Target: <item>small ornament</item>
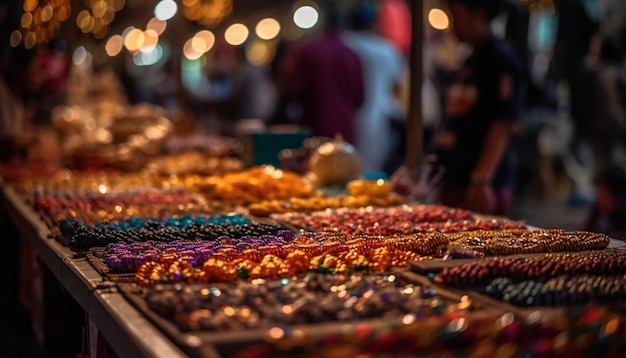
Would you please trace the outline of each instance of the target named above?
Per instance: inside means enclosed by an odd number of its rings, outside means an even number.
[[[348,143],[343,141],[342,137],[339,134],[334,141],[320,145],[311,157],[309,164],[310,170],[315,177],[317,184],[321,186],[344,186],[350,181],[358,179],[361,175],[361,161],[355,147]]]

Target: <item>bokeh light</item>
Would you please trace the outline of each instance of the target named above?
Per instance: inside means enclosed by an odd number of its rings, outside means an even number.
[[[293,20],[296,25],[300,28],[305,29],[309,29],[315,26],[319,19],[319,14],[317,10],[313,7],[309,5],[299,7],[294,13],[293,16]]]
[[[255,31],[258,38],[265,40],[270,40],[278,36],[281,27],[279,22],[275,19],[271,18],[265,18],[260,20],[256,26]]]
[[[159,40],[159,36],[155,30],[149,29],[143,32],[144,37],[142,44],[140,48],[139,47],[140,51],[145,53],[152,52],[157,45]]]
[[[53,6],[47,5],[43,7],[40,14],[41,19],[43,22],[47,22],[51,20],[53,16],[54,12]]]
[[[36,9],[38,5],[38,1],[36,0],[25,0],[23,4],[23,7],[24,11],[29,12],[35,10],[35,7]]]
[[[428,21],[432,27],[438,30],[444,30],[448,28],[450,24],[449,19],[446,13],[442,9],[434,8],[429,11],[428,16]]]
[[[271,50],[267,42],[260,41],[256,41],[246,48],[246,57],[251,64],[259,66],[267,65],[271,59]]]
[[[22,16],[20,22],[21,27],[25,28],[29,27],[32,23],[33,21],[33,17],[32,13],[28,12],[25,12]]]
[[[192,47],[196,52],[201,53],[205,53],[209,51],[213,47],[215,43],[215,37],[212,32],[206,30],[202,30],[197,33],[191,40]]]
[[[140,30],[135,28],[128,32],[128,33],[124,38],[124,44],[128,51],[133,52],[139,50],[143,46],[145,37],[144,32]]]
[[[123,48],[124,44],[124,39],[119,35],[112,35],[107,41],[105,47],[106,52],[108,56],[112,57],[116,56],[120,53]]]
[[[146,28],[150,30],[154,30],[158,35],[162,35],[165,30],[167,27],[167,22],[163,20],[161,20],[155,17],[152,17],[148,22]]]
[[[87,51],[84,46],[78,46],[74,51],[72,56],[72,60],[75,65],[80,65],[84,63],[87,59],[88,52]]]
[[[20,31],[18,30],[16,30],[12,32],[10,36],[10,45],[13,47],[17,47],[22,41],[22,35]]]
[[[163,50],[160,45],[156,45],[149,51],[144,51],[136,53],[133,57],[133,63],[138,66],[150,66],[158,63],[161,59],[163,55]]]
[[[184,57],[190,60],[195,60],[199,59],[202,55],[203,54],[199,52],[194,50],[192,42],[193,42],[193,38],[192,38],[188,40],[187,40],[183,47],[183,53]]]
[[[226,30],[224,36],[227,43],[231,45],[236,46],[243,44],[247,39],[249,35],[249,31],[247,27],[240,23],[236,23],[229,26]]]
[[[172,0],[161,0],[156,6],[154,10],[154,14],[156,18],[166,21],[174,17],[177,11],[177,4]]]

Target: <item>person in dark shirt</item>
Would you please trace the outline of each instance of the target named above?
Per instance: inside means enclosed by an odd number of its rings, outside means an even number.
[[[501,40],[497,39],[492,32],[490,22],[499,12],[501,0],[447,0],[453,19],[453,28],[459,40],[469,44],[473,51],[457,74],[453,83],[447,92],[445,120],[434,142],[444,172],[443,185],[438,197],[443,205],[460,207],[488,214],[502,214],[510,204],[513,184],[513,160],[510,144],[516,121],[519,117],[522,97],[521,72],[517,59]]]
[[[595,179],[596,193],[596,199],[590,211],[589,217],[584,230],[602,232],[616,239],[622,240],[626,240],[626,170],[620,166],[611,164],[607,166],[599,172]]]

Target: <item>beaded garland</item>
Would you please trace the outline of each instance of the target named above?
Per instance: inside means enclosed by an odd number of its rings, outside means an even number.
[[[569,311],[566,316],[561,316],[549,321],[542,320],[541,314],[528,321],[519,320],[511,313],[483,316],[455,311],[418,319],[408,316],[396,322],[390,321],[382,327],[364,323],[354,325],[340,333],[332,333],[318,337],[304,330],[275,328],[268,330],[266,342],[250,347],[245,347],[228,355],[235,358],[253,357],[258,358],[287,357],[295,356],[304,357],[445,357],[591,357],[622,358],[626,342],[626,321],[618,314],[609,310],[593,307],[583,310]]]
[[[421,232],[437,231],[442,232],[462,232],[482,229],[487,230],[522,229],[527,228],[521,223],[495,219],[481,219],[474,216],[471,212],[460,209],[453,209],[441,206],[421,206],[415,207],[403,206],[399,207],[374,209],[370,208],[362,209],[344,209],[306,214],[288,214],[276,218],[292,225],[306,228],[314,231],[337,232],[356,235],[383,235],[387,236],[411,234]]]
[[[520,306],[557,306],[583,304],[593,301],[601,303],[612,303],[626,298],[626,287],[622,284],[626,278],[626,253],[617,251],[602,251],[589,253],[548,254],[537,258],[522,258],[494,259],[475,262],[456,267],[446,268],[434,278],[435,282],[443,284],[464,287],[473,287],[495,298]]]
[[[215,223],[203,218],[195,220],[191,219],[182,226],[169,225],[167,220],[163,221],[157,220],[146,220],[141,226],[124,229],[120,229],[114,225],[98,226],[88,225],[80,221],[68,219],[60,223],[59,228],[62,235],[68,239],[70,247],[75,250],[84,250],[94,247],[103,247],[110,243],[121,242],[131,243],[152,240],[167,242],[182,240],[217,240],[224,236],[239,238],[247,236],[256,236],[268,234],[275,234],[286,230],[282,226],[275,224],[251,222],[240,220],[241,224],[231,224],[226,221]]]
[[[518,306],[552,306],[581,305],[593,302],[603,304],[622,302],[626,297],[626,288],[623,284],[626,279],[626,275],[614,276],[590,275],[583,274],[575,276],[563,275],[550,279],[544,282],[532,280],[516,283],[512,280],[505,278],[496,279],[485,288],[485,292],[493,297]]]
[[[395,267],[405,267],[411,261],[429,258],[444,248],[448,239],[440,233],[431,233],[392,238],[376,237],[356,237],[341,235],[313,234],[302,235],[284,232],[280,235],[264,235],[260,237],[247,237],[243,240],[223,238],[215,242],[199,243],[192,244],[184,242],[163,245],[117,244],[108,246],[104,251],[103,260],[113,272],[130,272],[138,267],[136,281],[144,286],[173,281],[202,282],[227,282],[243,278],[272,278],[287,277],[312,271],[342,273],[360,271],[383,272]]]
[[[450,239],[459,239],[460,235],[448,235],[435,232],[394,237],[382,237],[356,236],[331,233],[316,233],[300,234],[284,231],[276,235],[248,236],[235,238],[226,236],[207,242],[193,242],[177,241],[166,244],[153,242],[109,245],[104,251],[103,260],[114,273],[137,272],[137,281],[144,285],[182,280],[193,281],[213,281],[224,282],[246,277],[265,278],[285,277],[294,274],[312,271],[329,272],[352,272],[362,270],[378,272],[408,265],[408,261],[442,256],[447,248],[455,244]],[[482,267],[466,269],[462,266],[444,270],[437,279],[441,282],[455,282],[455,272],[466,270],[483,275],[488,269]],[[540,235],[544,241],[550,240],[552,236],[543,234],[556,231],[538,231],[535,235]],[[194,267],[181,275],[180,267]],[[564,246],[568,250],[576,250],[577,246]],[[469,281],[473,276],[467,272],[464,276]],[[507,261],[510,267],[518,267]],[[546,267],[554,267],[546,263]],[[606,263],[614,262],[607,259]]]
[[[202,215],[195,216],[187,214],[182,216],[172,216],[165,218],[144,218],[136,216],[131,217],[127,220],[114,222],[104,222],[96,223],[94,226],[99,228],[117,230],[123,230],[138,229],[142,227],[149,226],[159,225],[175,227],[187,227],[196,224],[202,225],[211,224],[221,225],[219,224],[238,225],[250,224],[251,220],[247,217],[239,214],[224,214],[212,216]]]
[[[172,320],[184,331],[195,331],[206,330],[211,331],[238,330],[254,328],[268,328],[277,325],[303,324],[336,321],[347,322],[379,317],[396,318],[408,315],[415,317],[441,314],[448,308],[466,311],[472,308],[471,302],[466,298],[461,302],[444,301],[434,290],[414,285],[395,275],[339,275],[309,274],[300,278],[273,280],[253,280],[249,282],[240,281],[229,285],[217,286],[204,284],[187,286],[175,285],[158,285],[147,290],[145,297],[151,309]]]
[[[454,257],[461,256],[481,257],[488,256],[539,253],[593,250],[600,250],[606,248],[610,241],[609,237],[600,233],[577,231],[570,232],[562,230],[507,230],[497,231],[482,230],[469,233],[456,233],[450,235],[452,243],[448,246],[449,254]]]
[[[527,258],[497,258],[482,260],[454,267],[444,268],[441,273],[435,276],[435,282],[447,285],[462,286],[468,286],[485,285],[498,278],[505,277],[516,282],[531,280],[546,280],[563,275],[573,276],[587,274],[611,276],[615,275],[626,274],[626,252],[611,250],[586,253],[575,253],[547,254],[541,257]]]
[[[199,204],[198,200],[192,196],[178,191],[159,191],[151,190],[133,193],[98,195],[61,195],[57,196],[49,195],[35,195],[34,208],[41,213],[50,217],[53,217],[61,211],[73,210],[76,211],[112,211],[117,207],[125,208],[124,207],[141,205],[143,206],[158,205],[175,206],[193,204]]]

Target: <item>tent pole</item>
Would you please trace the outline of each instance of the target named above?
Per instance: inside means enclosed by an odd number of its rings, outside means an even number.
[[[423,27],[424,17],[423,0],[411,0],[412,25],[411,26],[411,44],[409,60],[410,75],[409,80],[409,109],[406,122],[406,167],[409,173],[416,176],[414,179],[418,179],[423,157],[422,152],[423,145],[422,112],[423,53],[424,31]]]

